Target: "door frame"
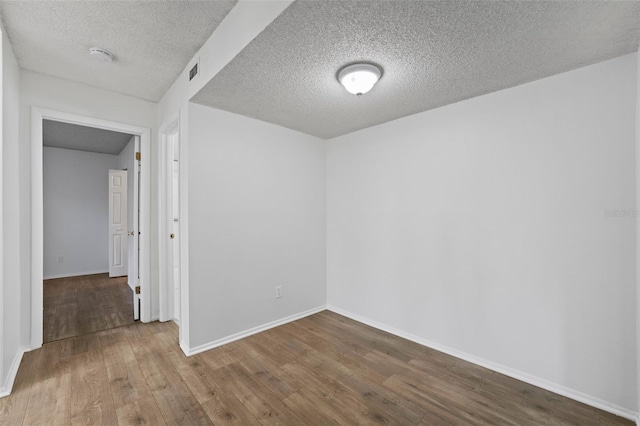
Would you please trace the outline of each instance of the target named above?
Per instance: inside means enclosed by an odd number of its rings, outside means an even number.
[[[176,134],[179,139],[179,119],[176,115],[169,123],[161,128],[159,132],[159,162],[158,167],[159,173],[158,198],[160,207],[159,212],[159,253],[160,265],[165,265],[160,267],[159,276],[159,321],[164,322],[173,319],[172,310],[169,302],[172,298],[172,288],[169,270],[174,266],[167,261],[171,251],[168,242],[170,214],[173,208],[171,204],[171,197],[168,196],[169,186],[169,180],[171,173],[169,167],[169,160],[172,156],[168,146],[170,138]],[[180,317],[177,322],[180,323]]]
[[[181,108],[160,127],[158,141],[158,169],[159,235],[158,242],[160,264],[165,264],[169,253],[168,246],[169,233],[168,228],[168,218],[171,207],[167,195],[168,174],[173,172],[168,167],[168,159],[170,155],[168,151],[168,138],[177,132],[179,143],[179,189],[180,197],[178,226],[180,251],[180,311],[178,321],[180,346],[186,354],[189,346],[189,297],[188,286],[189,272],[187,267],[188,263],[188,210],[187,199],[188,183],[186,178],[187,174],[187,162],[186,129],[183,109]],[[169,293],[174,291],[169,285],[168,275],[169,271],[168,267],[159,267],[159,321],[168,321],[172,319],[168,302],[170,300]]]
[[[151,185],[151,162],[147,159],[151,159],[151,130],[147,128],[37,107],[31,107],[31,222],[31,349],[42,347],[43,338],[43,213],[43,119],[132,134],[140,137],[140,150],[142,157],[141,163],[146,164],[142,169],[140,177],[140,218],[140,256],[139,269],[141,293],[141,304],[140,318],[142,322],[151,322],[151,301],[152,297],[150,293],[151,263],[150,189]]]

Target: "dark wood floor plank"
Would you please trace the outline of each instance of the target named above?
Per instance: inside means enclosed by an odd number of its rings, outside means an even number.
[[[192,394],[187,387],[180,383],[170,385],[162,389],[153,391],[153,396],[161,414],[167,424],[174,425],[211,425],[213,424],[205,411]]]
[[[126,405],[124,405],[116,409],[116,413],[119,426],[139,425],[161,426],[166,424],[155,401],[152,396],[147,396],[145,397],[134,401]]]
[[[141,373],[145,379],[147,387],[150,390],[164,420],[168,424],[186,424],[203,425],[212,424],[206,413],[183,379],[180,373],[172,363],[170,357],[176,354],[179,349],[177,343],[177,336],[173,334],[172,338],[175,343],[174,348],[170,353],[164,349],[165,345],[164,339],[156,333],[157,329],[167,330],[164,326],[154,323],[143,325],[139,327],[127,327],[123,329],[133,349]]]
[[[73,356],[71,372],[71,387],[73,396],[71,399],[71,424],[85,425],[100,424],[116,424],[117,418],[112,397],[109,389],[107,373],[103,358],[101,353],[86,352]]]
[[[396,420],[397,424],[415,424],[425,415],[425,409],[405,399],[372,381],[367,380],[366,378],[359,375],[349,375],[339,372],[330,364],[322,364],[312,369],[320,371],[330,376],[344,387],[360,397],[367,404],[374,407],[384,407],[384,412],[386,416]]]
[[[42,425],[46,424],[57,425],[67,425],[71,423],[70,408],[70,391],[71,373],[62,373],[57,376],[46,380],[39,385],[31,395],[29,402],[29,406],[26,412],[24,420],[24,425]]]
[[[41,380],[39,366],[43,351],[33,351],[24,355],[17,375],[12,394],[8,397],[0,398],[0,425],[5,426],[9,426],[22,424],[25,416],[28,404],[32,391],[38,387]]]
[[[314,407],[314,412],[316,416],[325,419],[330,420],[340,425],[361,424],[368,424],[372,423],[362,421],[365,417],[356,412],[352,413],[347,413],[343,411],[343,407],[338,407],[336,403],[337,400],[328,395],[320,389],[315,387],[313,391],[307,386],[296,393],[311,403]],[[300,415],[300,411],[299,407],[288,405],[291,409]]]
[[[210,370],[215,370],[238,361],[249,355],[237,350],[231,351],[225,349],[227,348],[220,347],[193,356],[194,359],[203,362]]]
[[[112,328],[133,324],[133,303],[131,290],[127,283],[127,277],[109,278],[107,274],[91,275],[45,280],[43,287],[44,306],[43,317],[43,339],[45,343],[91,333]]]
[[[176,424],[297,425],[301,424],[504,425],[633,425],[629,421],[561,396],[325,311],[311,316],[191,357],[186,357],[178,346],[178,327],[173,323],[134,324],[47,343],[39,350],[25,354],[12,395],[0,400],[0,425],[39,424],[147,424],[151,425]],[[107,312],[120,302],[106,293],[108,282],[98,284],[97,296],[107,300],[103,311],[81,313],[89,319],[85,330],[120,324],[121,318]],[[77,298],[77,284],[68,283],[53,287],[46,297],[60,310]],[[71,316],[58,322],[69,332]],[[88,301],[92,295],[81,295]]]
[[[214,376],[221,386],[236,397],[259,422],[270,424],[301,424],[300,418],[276,396],[266,387],[250,376],[252,375],[238,364],[230,364],[215,371]]]
[[[74,338],[52,342],[47,351],[43,351],[42,358],[39,367],[41,377],[46,379],[58,376],[59,374],[68,373],[71,371],[72,356],[76,354],[76,343]]]
[[[496,424],[522,424],[522,420],[517,421],[503,418],[493,407],[484,407],[465,395],[460,387],[447,386],[441,382],[430,386],[422,383],[414,377],[395,375],[384,382],[384,386],[417,404],[424,404],[430,407],[429,411],[434,411],[442,414],[446,413],[453,419],[459,419],[471,425]]]
[[[151,393],[146,385],[146,381],[137,362],[128,358],[129,349],[129,343],[125,338],[115,343],[107,345],[102,349],[106,369],[110,392],[116,409],[132,403],[144,398],[151,398]]]
[[[308,369],[299,363],[283,365],[283,369],[291,375],[296,377],[301,383],[305,383],[305,387],[301,389],[299,393],[307,398],[320,404],[327,405],[341,417],[348,419],[348,424],[389,424],[390,421],[383,411],[371,406],[364,401],[357,395],[353,393],[336,381],[323,374],[317,370]],[[339,417],[332,418],[340,423]],[[312,397],[308,397],[311,393]]]
[[[251,375],[265,386],[273,393],[282,400],[303,387],[303,385],[284,371],[281,367],[271,364],[269,360],[262,358],[253,358],[249,357],[240,361],[240,365]]]
[[[165,354],[200,404],[202,404],[213,398],[218,394],[221,393],[221,389],[216,383],[209,373],[209,369],[203,361],[194,357],[188,359],[182,352],[170,351]]]
[[[203,404],[203,408],[211,420],[215,424],[248,425],[258,424],[258,421],[235,396],[227,392],[218,392]]]
[[[349,347],[333,340],[328,336],[319,334],[307,335],[304,328],[295,329],[296,324],[292,324],[287,330],[282,330],[283,335],[288,335],[287,345],[291,347],[297,347],[303,353],[312,353],[316,356],[321,357],[322,361],[334,363],[337,369],[342,370],[343,374],[352,375],[358,373],[377,383],[381,383],[388,378],[367,366],[362,357],[350,351]]]

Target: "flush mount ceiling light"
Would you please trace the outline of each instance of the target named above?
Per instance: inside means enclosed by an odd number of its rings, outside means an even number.
[[[111,53],[105,49],[97,47],[92,47],[89,49],[90,57],[91,59],[98,62],[112,62],[114,57],[112,53]]]
[[[348,92],[359,96],[370,91],[380,78],[382,74],[381,68],[375,65],[366,63],[357,63],[346,66],[339,71],[338,75],[338,79]]]

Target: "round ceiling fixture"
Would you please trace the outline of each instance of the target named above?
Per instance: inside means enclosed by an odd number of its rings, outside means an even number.
[[[91,59],[92,59],[98,62],[112,62],[114,57],[113,54],[105,49],[97,47],[91,47],[89,50],[90,55]]]
[[[338,79],[348,92],[359,96],[370,91],[382,76],[382,69],[376,65],[368,63],[357,63],[346,66],[339,71],[338,75]]]

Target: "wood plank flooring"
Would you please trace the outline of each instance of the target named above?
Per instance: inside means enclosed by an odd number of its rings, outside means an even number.
[[[133,309],[132,292],[127,283],[127,277],[109,278],[107,274],[91,275],[45,280],[44,285],[43,339],[45,343],[71,337],[84,335],[125,325],[133,324]]]
[[[12,396],[0,399],[0,425],[81,424],[159,425],[260,424],[293,425],[373,424],[434,425],[632,425],[629,421],[369,327],[327,311],[188,358],[178,348],[177,327],[172,323],[137,324],[49,343],[40,349],[24,355]]]

